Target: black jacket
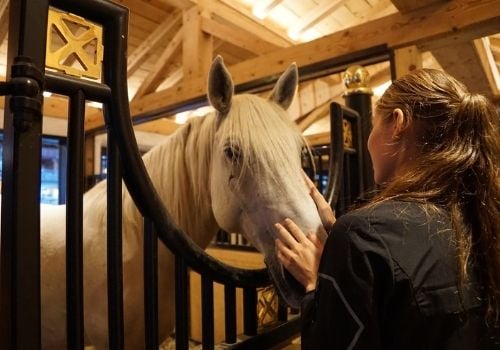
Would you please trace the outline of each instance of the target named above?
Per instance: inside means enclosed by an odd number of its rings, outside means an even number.
[[[469,283],[458,289],[456,252],[450,221],[445,215],[425,211],[421,205],[409,202],[387,201],[346,214],[338,219],[326,243],[320,265],[317,290],[306,294],[302,303],[302,349],[406,349],[500,349],[485,332],[480,284],[473,267]]]

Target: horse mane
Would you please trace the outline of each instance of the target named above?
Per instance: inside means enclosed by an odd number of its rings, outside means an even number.
[[[209,173],[212,149],[212,141],[215,130],[214,113],[210,113],[204,117],[191,119],[164,142],[150,150],[143,158],[146,167],[153,183],[161,199],[172,217],[179,227],[189,234],[198,244],[203,245],[207,239],[202,232],[210,231],[213,235],[217,227],[211,209]]]

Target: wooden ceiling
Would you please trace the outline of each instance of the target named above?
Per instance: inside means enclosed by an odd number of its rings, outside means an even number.
[[[222,55],[237,85],[277,75],[294,61],[301,67],[312,65],[329,59],[383,45],[394,51],[397,75],[419,66],[440,67],[465,82],[470,90],[484,93],[498,102],[500,98],[500,7],[497,0],[256,0],[114,0],[130,9],[128,48],[128,82],[132,116],[163,110],[161,117],[171,117],[184,103],[204,97],[207,71],[213,57],[218,54]],[[320,117],[320,109],[330,100],[340,98],[343,88],[339,73],[300,84],[298,101],[292,108],[292,115],[304,130]],[[8,0],[0,0],[0,76],[5,77]],[[373,87],[391,79],[388,62],[369,66]],[[45,116],[64,117],[66,102],[56,97],[45,98]],[[138,128],[143,130],[165,133],[171,133],[178,126],[169,118],[163,118]],[[85,125],[88,130],[100,127],[103,123],[100,110],[89,106]]]

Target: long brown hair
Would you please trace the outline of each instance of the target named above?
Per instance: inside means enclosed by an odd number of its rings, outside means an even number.
[[[430,69],[419,69],[394,81],[378,102],[376,108],[379,115],[388,119],[395,108],[400,108],[407,118],[406,122],[407,130],[412,133],[415,162],[410,169],[387,184],[376,201],[392,198],[398,198],[419,201],[437,210],[445,210],[449,213],[454,230],[457,247],[459,280],[463,282],[467,279],[468,267],[472,263],[479,264],[487,302],[487,321],[494,326],[499,326],[500,306],[500,238],[498,233],[500,229],[500,149],[499,116],[491,102],[482,95],[469,93],[464,85],[442,71]]]

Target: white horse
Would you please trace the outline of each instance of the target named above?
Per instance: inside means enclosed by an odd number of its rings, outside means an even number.
[[[233,96],[233,81],[219,56],[214,61],[209,74],[208,98],[215,111],[204,117],[190,120],[164,143],[151,149],[143,158],[153,184],[178,226],[203,248],[207,246],[219,228],[232,232],[242,232],[259,251],[263,253],[274,281],[281,294],[290,305],[298,307],[302,292],[284,271],[274,255],[274,223],[290,217],[305,231],[317,231],[321,222],[303,179],[300,155],[304,143],[300,133],[285,111],[292,102],[298,81],[297,68],[293,65],[281,76],[268,99],[248,94]],[[84,195],[84,283],[85,329],[87,340],[98,349],[107,349],[106,214],[106,184],[102,182]],[[42,272],[42,335],[43,349],[65,349],[65,207],[43,207],[41,224],[42,246],[41,256]],[[128,192],[123,190],[123,277],[125,336],[126,348],[136,350],[144,347],[143,283],[143,238],[142,219]],[[174,327],[174,282],[173,257],[164,246],[160,243],[159,260],[159,318],[160,340],[166,339]]]

